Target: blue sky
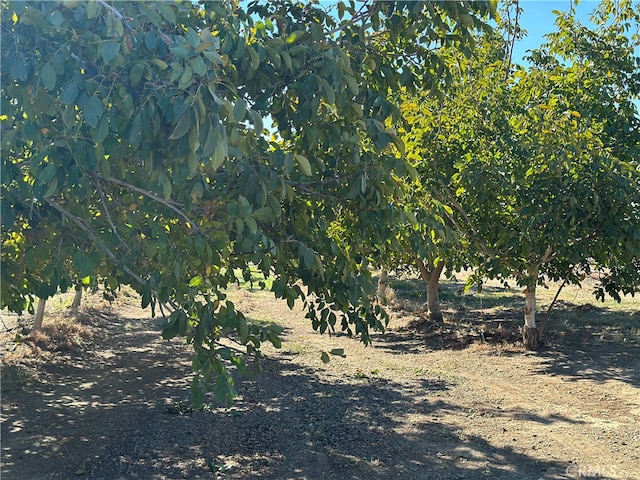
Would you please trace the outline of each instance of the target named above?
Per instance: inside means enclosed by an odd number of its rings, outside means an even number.
[[[520,24],[528,33],[527,37],[519,42],[514,47],[513,62],[520,63],[527,50],[535,49],[543,43],[545,43],[544,34],[556,31],[554,23],[556,16],[551,10],[566,11],[570,10],[571,0],[521,0],[519,5],[523,8],[523,13],[520,19]],[[592,25],[589,19],[591,13],[598,5],[600,1],[592,0],[582,0],[576,7],[576,12],[578,20],[586,26]]]
[[[531,50],[536,48],[545,42],[544,34],[556,31],[555,23],[556,15],[552,13],[553,10],[564,11],[569,10],[571,4],[570,0],[521,0],[520,5],[523,11],[520,21],[521,26],[527,31],[527,36],[514,45],[513,62],[524,64],[522,57],[526,54],[527,50]],[[578,19],[583,25],[588,26],[592,25],[589,19],[591,13],[599,4],[599,0],[582,0],[576,7],[576,15]],[[636,101],[637,108],[640,115],[640,101]],[[638,2],[634,1],[634,5]]]

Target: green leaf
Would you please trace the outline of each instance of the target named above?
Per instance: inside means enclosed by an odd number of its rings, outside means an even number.
[[[247,107],[246,103],[243,99],[239,98],[238,98],[234,106],[233,111],[233,115],[234,121],[239,123],[240,122],[244,119],[246,112],[246,107]]]
[[[84,118],[87,124],[92,128],[96,128],[98,124],[99,118],[100,118],[96,112],[92,107],[90,103],[84,110]]]
[[[277,335],[272,332],[269,332],[267,336],[268,339],[276,349],[280,349],[282,346],[282,341]]]
[[[260,63],[260,59],[258,54],[253,47],[250,46],[246,48],[250,56],[251,62],[251,67],[256,71],[259,67]]]
[[[221,133],[219,128],[216,128],[216,139],[217,141],[214,150],[212,158],[211,167],[215,170],[221,167],[225,160],[228,155],[228,147],[226,141],[226,137],[221,136],[225,134],[223,129]]]
[[[76,97],[77,97],[79,92],[78,87],[74,81],[70,81],[63,89],[60,95],[60,101],[67,105],[68,105],[75,101]]]
[[[180,138],[186,134],[192,126],[191,113],[190,111],[186,111],[183,115],[178,122],[172,133],[169,137],[170,140],[175,140]]]
[[[88,125],[92,128],[96,128],[101,117],[104,112],[104,107],[101,102],[99,98],[94,95],[89,101],[89,104],[85,107],[84,114],[84,118]]]
[[[320,77],[320,82],[322,86],[322,88],[324,92],[325,99],[330,105],[335,103],[335,93],[333,89],[325,79],[321,78]]]
[[[82,251],[78,250],[72,257],[72,264],[75,272],[77,273],[82,277],[87,277],[92,275],[95,265],[91,259]]]
[[[109,127],[108,118],[104,115],[99,121],[96,127],[92,133],[92,137],[95,142],[100,144],[105,140],[109,133]]]
[[[273,282],[272,289],[274,293],[276,298],[284,298],[286,289],[286,284],[283,280],[279,279],[278,279]]]
[[[87,5],[87,11],[86,9],[88,19],[92,19],[96,17],[98,9],[98,4],[97,0],[88,0]]]
[[[162,335],[163,339],[168,340],[173,338],[177,336],[179,332],[179,325],[180,317],[185,314],[180,310],[176,310],[171,313],[167,322],[162,325]]]
[[[344,357],[346,357],[346,355],[343,348],[333,348],[329,353],[333,355]]]
[[[328,354],[327,353],[323,351],[321,355],[321,358],[322,362],[326,364],[330,362],[330,358]]]
[[[193,72],[197,75],[201,76],[205,76],[207,72],[207,68],[205,63],[202,58],[203,57],[198,56],[197,57],[191,58],[189,61],[190,65],[192,68]]]
[[[198,182],[193,185],[190,195],[192,202],[196,203],[198,200],[202,198],[203,194],[204,188],[201,182]]]
[[[89,105],[99,118],[101,118],[104,112],[104,106],[101,100],[96,96],[92,96],[89,101]]]
[[[167,21],[169,25],[174,25],[176,22],[176,15],[173,8],[170,3],[158,2],[154,2],[154,6],[159,10],[161,14]]]
[[[188,28],[185,37],[187,41],[191,47],[195,48],[199,45],[200,41],[198,35],[193,28]]]
[[[189,146],[191,153],[191,155],[195,155],[200,146],[199,137],[200,139],[199,124],[196,122],[194,126],[189,133]]]
[[[311,176],[312,172],[310,163],[308,159],[302,155],[296,154],[294,157],[300,167],[301,172],[305,175],[307,176]]]
[[[264,222],[268,220],[273,217],[273,210],[269,207],[262,207],[252,212],[252,216],[255,220]]]
[[[213,153],[216,146],[217,139],[217,135],[215,127],[210,127],[207,133],[207,137],[204,145],[201,152],[202,156],[208,156]]]
[[[244,209],[248,207],[250,208],[250,203],[247,198],[242,195],[239,195],[238,198],[237,202],[238,206],[240,209]]]
[[[247,322],[243,314],[237,314],[237,330],[240,340],[242,344],[246,344],[248,340],[249,329]]]
[[[155,65],[161,70],[165,70],[168,68],[168,64],[162,60],[158,59],[152,59],[151,62]]]
[[[42,68],[40,72],[40,76],[43,86],[49,91],[54,90],[56,83],[56,72],[51,64],[47,63]]]
[[[254,218],[249,216],[244,218],[244,221],[248,228],[250,233],[254,236],[256,234],[258,229],[257,224]]]
[[[49,16],[49,21],[52,25],[56,27],[60,27],[63,23],[64,22],[64,18],[62,14],[59,10],[54,10]]]
[[[130,124],[129,136],[128,138],[130,143],[132,147],[137,148],[140,143],[142,135],[141,118],[141,114],[139,111],[133,118]]]
[[[256,132],[258,133],[262,133],[264,126],[262,117],[259,113],[249,109],[249,113]]]
[[[170,179],[166,176],[163,182],[163,192],[165,200],[166,200],[170,199],[172,191],[172,187]]]
[[[145,65],[142,63],[137,63],[132,69],[130,75],[130,79],[131,83],[133,86],[137,86],[140,82],[144,73],[145,69]]]
[[[116,42],[105,42],[102,47],[102,54],[103,60],[107,63],[111,62],[118,54],[120,51],[120,43]]]
[[[57,177],[55,177],[50,181],[48,182],[47,187],[43,195],[44,199],[52,195],[56,191],[58,183]]]
[[[186,66],[183,71],[180,77],[180,79],[178,83],[178,88],[182,89],[186,89],[193,84],[193,71],[191,67],[190,66]]]
[[[57,170],[56,166],[52,164],[48,164],[40,173],[38,176],[38,183],[42,185],[46,185],[56,176]]]
[[[310,270],[314,263],[314,253],[312,249],[307,249],[304,254],[304,263],[306,268]]]

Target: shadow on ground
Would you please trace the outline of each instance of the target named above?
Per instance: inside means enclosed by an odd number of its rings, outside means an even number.
[[[224,424],[242,421],[243,428],[238,437],[219,440],[205,439],[211,451],[220,452],[221,458],[250,463],[252,472],[266,478],[386,479],[391,478],[414,479],[450,479],[501,478],[537,479],[565,473],[566,464],[553,461],[538,461],[513,448],[498,448],[484,438],[468,435],[458,426],[448,424],[442,417],[460,408],[443,400],[441,394],[449,388],[447,382],[439,380],[418,380],[412,385],[402,384],[381,378],[370,378],[358,384],[341,383],[336,379],[320,379],[310,370],[301,368],[292,363],[278,361],[270,362],[263,378],[251,383],[231,415],[227,414],[223,419],[199,414],[203,420]],[[568,420],[519,411],[513,413],[514,418],[525,418],[549,424]],[[270,445],[270,452],[255,450],[252,445]],[[292,416],[297,420],[293,425],[285,419]]]
[[[153,320],[138,320],[133,330],[118,329],[107,346],[63,364],[44,366],[40,376],[42,382],[31,385],[27,391],[11,392],[3,398],[2,447],[2,475],[12,479],[176,479],[180,478],[349,479],[514,479],[565,478],[566,464],[551,460],[541,461],[527,455],[520,446],[497,447],[485,438],[467,435],[459,425],[447,424],[446,416],[460,408],[443,400],[450,383],[439,379],[417,379],[402,383],[378,377],[360,379],[320,376],[314,370],[296,364],[296,355],[283,355],[266,361],[263,376],[240,383],[241,397],[232,409],[217,408],[183,415],[174,405],[187,401],[189,358],[184,348],[162,346]],[[510,415],[550,424],[568,419],[516,411]]]
[[[504,418],[546,425],[580,423],[575,419],[521,409],[500,410],[495,406],[483,406],[482,411],[467,412],[447,400],[447,391],[454,386],[447,379],[418,377],[401,381],[378,377],[331,376],[299,364],[296,353],[274,355],[265,362],[263,376],[240,382],[238,389],[242,396],[231,409],[218,408],[195,412],[187,408],[190,377],[190,353],[180,345],[161,341],[159,334],[159,320],[104,318],[107,336],[90,351],[64,354],[65,361],[41,366],[35,381],[27,382],[25,388],[5,393],[2,400],[2,474],[9,479],[115,479],[244,478],[281,479],[518,479],[527,480],[576,478],[565,462],[528,455],[526,446],[511,441],[510,432],[497,427],[501,442],[468,433],[460,424],[449,421],[454,416],[479,415],[498,420]],[[461,321],[434,323],[417,313],[409,324],[375,337],[376,347],[396,355],[445,349],[460,350],[474,343],[513,345],[519,337],[520,312],[516,309],[489,312],[478,321],[468,309]],[[600,382],[618,380],[640,387],[640,349],[632,345],[596,345],[590,332],[588,341],[566,343],[567,338],[554,337],[555,342],[537,354],[542,359],[534,373]],[[580,478],[608,478],[599,471],[596,477],[580,471]]]
[[[604,383],[611,380],[618,380],[635,387],[640,387],[640,347],[635,345],[601,344],[586,344],[578,348],[574,346],[558,345],[540,352],[539,355],[543,360],[537,373],[546,375],[561,376],[569,380],[589,380],[599,383]]]
[[[126,478],[126,458],[133,452],[139,452],[148,428],[160,422],[163,414],[175,401],[187,399],[190,373],[189,359],[182,347],[164,345],[160,348],[158,320],[140,319],[126,319],[110,325],[106,342],[97,343],[91,351],[61,354],[58,362],[40,364],[35,378],[25,379],[22,387],[3,392],[2,405],[2,478],[21,479],[118,478]]]

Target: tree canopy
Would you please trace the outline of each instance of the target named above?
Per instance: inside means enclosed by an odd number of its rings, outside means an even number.
[[[474,57],[463,63],[442,101],[409,95],[402,107],[412,127],[404,136],[409,153],[415,157],[421,183],[430,185],[429,192],[447,206],[451,221],[470,243],[465,255],[479,277],[515,279],[526,291],[525,332],[535,329],[535,287],[550,280],[579,284],[594,271],[600,279],[594,294],[603,299],[606,293],[620,300],[620,293],[634,294],[640,284],[640,215],[639,117],[634,103],[638,98],[638,61],[635,51],[640,38],[627,30],[639,20],[640,10],[629,2],[603,3],[594,15],[595,29],[590,31],[577,21],[572,11],[558,14],[558,31],[548,36],[548,43],[531,53],[529,68],[511,66],[506,60],[509,46],[500,35],[484,35]],[[537,347],[537,336],[530,333],[524,341],[532,348]]]

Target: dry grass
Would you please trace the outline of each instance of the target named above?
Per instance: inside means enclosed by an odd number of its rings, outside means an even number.
[[[90,307],[84,307],[78,310],[68,308],[70,302],[69,295],[60,295],[47,303],[43,325],[40,330],[31,330],[32,320],[31,316],[20,317],[3,313],[4,331],[0,333],[0,339],[2,368],[0,375],[2,393],[25,388],[30,382],[39,380],[39,368],[44,364],[56,363],[63,360],[67,354],[84,350],[90,346],[95,337],[95,330]]]
[[[72,312],[65,314],[63,313],[48,316],[46,323],[38,330],[31,330],[25,337],[20,332],[3,334],[3,343],[13,340],[14,348],[8,347],[2,358],[3,365],[10,365],[19,363],[31,358],[44,357],[49,360],[53,358],[55,352],[72,352],[84,348],[93,338],[93,333],[89,325],[81,320],[78,315]]]

